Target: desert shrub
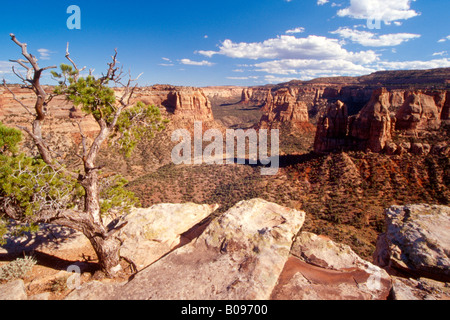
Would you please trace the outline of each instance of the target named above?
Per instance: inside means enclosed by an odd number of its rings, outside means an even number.
[[[32,269],[32,268],[37,262],[35,258],[30,256],[26,256],[23,258],[19,258],[0,268],[0,281],[8,281],[16,279],[23,279]]]

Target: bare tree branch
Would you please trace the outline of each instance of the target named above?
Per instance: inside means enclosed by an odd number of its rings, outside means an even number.
[[[82,122],[78,121],[76,123],[78,126],[80,134],[82,138],[82,147],[83,151],[81,159],[84,161],[87,155],[87,143],[86,145],[87,140],[86,135],[85,135],[81,125],[81,123]]]
[[[15,75],[23,82],[26,88],[33,89],[28,83],[31,83],[31,81],[21,75],[20,71],[16,71],[14,66],[12,66],[12,70]],[[27,76],[28,78],[28,73]]]
[[[70,58],[69,47],[69,43],[68,41],[66,48],[66,53],[65,55],[66,59],[70,61],[74,68],[77,72],[76,76],[75,74],[74,76],[74,80],[77,81],[80,72],[86,69],[86,67],[81,68],[83,69],[78,69],[78,68],[74,61]]]

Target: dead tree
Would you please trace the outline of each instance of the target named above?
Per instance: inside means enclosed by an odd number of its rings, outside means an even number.
[[[13,67],[13,71],[21,80],[25,88],[32,90],[36,96],[36,101],[33,109],[23,104],[8,87],[4,84],[17,102],[33,117],[31,130],[24,127],[19,127],[29,135],[36,146],[43,161],[55,172],[61,173],[70,179],[76,179],[84,190],[84,206],[74,209],[54,205],[42,206],[43,209],[35,213],[33,222],[39,223],[43,222],[56,224],[80,231],[88,238],[96,253],[102,269],[108,276],[113,276],[120,264],[120,258],[119,254],[120,242],[115,233],[125,225],[105,226],[101,212],[99,176],[100,167],[95,164],[103,143],[117,133],[118,122],[121,117],[131,115],[123,113],[126,109],[132,107],[132,98],[137,86],[132,84],[138,79],[129,79],[125,82],[121,82],[124,74],[117,64],[117,50],[110,61],[106,74],[95,80],[98,85],[106,87],[108,83],[121,88],[120,95],[115,97],[108,107],[110,113],[107,118],[100,107],[94,117],[99,127],[99,131],[91,143],[87,138],[79,123],[78,126],[82,140],[81,154],[77,155],[82,162],[82,169],[81,173],[69,170],[56,156],[43,137],[42,130],[42,122],[46,119],[48,104],[55,94],[46,92],[41,82],[42,71],[57,68],[53,66],[43,68],[39,67],[37,59],[27,51],[27,44],[19,41],[14,34],[10,34],[12,41],[20,47],[24,59],[13,60],[24,68],[28,75],[24,76]],[[71,64],[71,75],[75,84],[79,79],[81,70],[70,57],[68,45],[65,56]],[[152,109],[154,112],[153,117],[146,122],[140,122],[148,125],[149,130],[155,129],[155,123],[160,123],[161,119],[158,115],[159,110]],[[13,205],[13,200],[9,205],[5,205],[4,210],[11,218],[17,218],[19,212]],[[65,94],[68,87],[62,81],[58,94]],[[164,126],[157,126],[160,131]]]

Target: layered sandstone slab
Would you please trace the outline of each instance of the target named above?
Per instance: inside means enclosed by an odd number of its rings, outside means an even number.
[[[196,300],[261,300],[269,299],[272,291],[285,264],[288,259],[293,237],[300,230],[305,218],[305,213],[290,209],[258,199],[240,202],[221,217],[211,223],[199,238],[159,260],[135,276],[129,283],[124,286],[111,298],[115,299]]]
[[[126,216],[121,223],[125,222],[128,224],[116,235],[121,239],[122,243],[120,251],[121,256],[126,258],[134,263],[137,269],[141,270],[157,260],[167,253],[187,240],[183,238],[183,234],[187,232],[206,218],[219,207],[216,205],[200,205],[192,203],[184,204],[158,204],[148,208],[134,208],[131,213]]]
[[[378,238],[376,253],[374,253],[374,260],[377,265],[387,268],[395,272],[418,278],[419,277],[424,277],[446,282],[450,282],[450,232],[450,206],[425,205],[393,206],[385,211],[387,231]]]
[[[389,275],[382,269],[360,258],[348,246],[336,243],[327,238],[306,232],[301,232],[296,239],[291,251],[292,255],[286,264],[280,277],[277,285],[272,294],[272,299],[279,300],[386,300],[391,288],[391,280]]]

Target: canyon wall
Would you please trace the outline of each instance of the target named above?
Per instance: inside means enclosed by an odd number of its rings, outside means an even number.
[[[328,152],[347,148],[361,150],[369,149],[374,152],[386,151],[392,154],[398,147],[393,141],[393,133],[400,133],[407,136],[415,137],[440,129],[442,121],[449,121],[448,106],[450,102],[450,91],[444,90],[390,90],[383,88],[374,91],[370,100],[358,114],[349,116],[346,104],[341,101],[329,104],[321,116],[318,122],[314,148],[315,152]]]
[[[272,93],[267,93],[267,96],[265,100],[265,104],[262,109],[263,113],[258,128],[267,129],[279,128],[285,126],[299,130],[306,129],[310,130],[311,126],[309,120],[307,104],[301,99],[297,89],[293,88],[284,88]]]
[[[181,87],[166,85],[156,85],[151,87],[143,87],[137,88],[132,102],[142,101],[146,104],[151,104],[159,107],[165,116],[169,117],[171,121],[176,122],[196,121],[213,122],[214,120],[210,102],[203,91],[199,88],[187,87]],[[85,116],[81,111],[70,102],[66,101],[63,96],[57,96],[51,100],[47,108],[48,118],[48,122],[56,120],[81,119],[81,124],[86,124],[89,128],[94,130],[96,126],[94,119],[89,116]],[[26,125],[29,121],[31,117],[21,105],[13,99],[13,95],[4,87],[0,87],[0,120],[7,124],[18,125]],[[11,90],[21,102],[28,106],[32,112],[35,100],[35,94],[30,90],[24,89],[14,85],[10,87]],[[74,131],[65,124],[62,128],[66,131]],[[116,95],[121,96],[121,89],[116,89]],[[51,92],[53,87],[46,87],[47,92]],[[55,123],[52,123],[52,129],[56,129]],[[78,132],[78,127],[74,129]]]
[[[241,98],[244,87],[234,86],[210,86],[208,87],[202,87],[201,89],[209,100],[210,100],[212,104],[216,105],[227,104],[233,104],[239,102]]]
[[[214,119],[210,102],[202,90],[198,88],[157,85],[158,86],[137,88],[135,93],[134,102],[141,101],[147,104],[152,104],[160,107],[163,118],[169,120],[165,130],[157,134],[155,138],[148,141],[144,139],[138,143],[132,159],[125,159],[120,155],[108,149],[105,144],[98,160],[99,165],[104,164],[121,173],[128,178],[133,178],[146,172],[150,172],[171,161],[170,153],[175,143],[171,143],[171,135],[174,129],[184,128],[192,132],[194,127],[194,121],[202,121],[204,130],[211,128],[222,128]],[[79,123],[85,136],[92,142],[99,130],[99,126],[91,115],[86,115],[77,107],[60,96],[55,98],[48,104],[47,111],[48,115],[42,124],[43,137],[61,161],[72,164],[79,162],[75,154],[79,153],[81,146],[81,134],[77,123]],[[11,127],[23,126],[31,129],[33,118],[18,102],[13,99],[13,95],[4,87],[0,87],[0,121]],[[32,91],[14,85],[10,87],[14,95],[33,112],[33,108],[36,97]],[[30,155],[38,155],[36,148],[28,135],[24,133],[23,150]],[[120,96],[122,90],[116,89],[116,95]],[[47,92],[51,92],[54,88],[46,87]]]
[[[154,85],[156,86],[139,88],[138,89],[135,94],[134,100],[161,107],[165,109],[166,113],[170,116],[172,121],[181,124],[194,121],[213,122],[214,120],[210,101],[201,88],[185,87],[166,85]]]

